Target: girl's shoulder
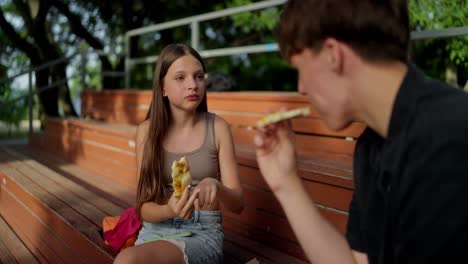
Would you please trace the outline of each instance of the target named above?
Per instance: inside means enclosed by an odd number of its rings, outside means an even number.
[[[137,126],[136,135],[136,139],[137,143],[141,143],[142,141],[146,139],[148,133],[150,122],[149,120],[145,120]]]
[[[214,113],[210,112],[206,112],[207,118],[208,119],[212,119],[213,121],[214,129],[217,130],[222,130],[229,129],[229,124],[226,120],[219,116]]]
[[[216,143],[216,144],[219,148],[219,143],[222,141],[228,140],[231,136],[231,132],[229,123],[224,119],[216,114],[210,113],[213,117],[213,122],[214,132]]]

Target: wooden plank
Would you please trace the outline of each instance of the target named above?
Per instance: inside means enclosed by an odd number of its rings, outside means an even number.
[[[50,168],[57,172],[64,177],[93,192],[105,199],[113,202],[123,208],[135,206],[136,191],[118,183],[93,173],[63,159],[56,155],[52,155],[40,149],[36,149],[35,147],[21,146],[15,146],[15,150],[25,155],[28,155],[45,166]]]
[[[297,134],[295,138],[295,145],[299,155],[313,155],[316,153],[321,153],[344,154],[352,156],[354,154],[355,142],[342,139],[309,135],[301,135]],[[253,146],[254,138],[257,132],[240,128],[231,127],[231,131],[236,144],[249,145]]]
[[[279,251],[272,248],[268,247],[261,243],[251,240],[245,238],[234,233],[235,232],[225,231],[225,241],[230,242],[241,247],[246,251],[251,253],[250,254],[248,261],[255,257],[262,263],[291,263],[304,264],[308,262],[306,262],[297,258],[287,255]]]
[[[303,184],[311,197],[317,204],[333,208],[344,211],[348,211],[349,205],[352,195],[352,190],[347,189],[335,186],[307,180],[303,180]],[[247,188],[250,188],[248,192],[256,192],[251,196],[256,196],[258,191],[262,196],[264,192],[272,196],[270,189],[261,175],[259,170],[246,167],[240,166],[239,175],[241,183]],[[273,203],[277,200],[275,199],[268,199],[268,204]]]
[[[72,208],[58,199],[17,171],[2,164],[0,168],[6,177],[8,183],[2,187],[7,186],[9,191],[16,197],[29,207],[40,219],[46,219],[48,225],[53,226],[57,234],[69,244],[73,244],[75,249],[87,260],[95,259],[100,262],[112,262],[113,254],[111,250],[104,243],[99,233],[100,228],[79,214]]]
[[[271,263],[271,261],[259,257],[253,253],[238,245],[226,239],[226,232],[224,232],[225,233],[224,246],[224,252],[223,250],[224,258],[224,262],[222,263],[235,263],[244,264],[251,260],[255,258],[261,263]]]
[[[105,158],[101,155],[97,155],[88,151],[84,152],[75,146],[75,148],[69,144],[67,140],[62,138],[62,139],[48,141],[51,142],[44,147],[51,153],[63,155],[64,158],[74,163],[95,173],[118,182],[135,190],[137,181],[136,176],[136,171],[132,171],[123,164],[120,165]],[[49,139],[53,139],[50,136]]]
[[[323,120],[319,118],[307,118],[297,118],[292,120],[292,127],[293,131],[297,132],[306,133],[319,134],[331,136],[350,137],[358,138],[364,129],[363,125],[359,123],[353,123],[349,127],[339,131],[333,131],[328,128]],[[255,126],[257,121],[265,114],[262,113],[251,113],[239,112],[242,110],[234,111],[227,111],[211,110],[232,125],[236,126]],[[243,105],[239,105],[239,109],[241,109]]]
[[[296,242],[296,238],[287,220],[279,214],[278,215],[268,212],[264,212],[251,207],[246,206],[243,211],[240,215],[235,214],[228,211],[223,211],[223,217],[235,220],[241,223],[249,225],[254,226],[260,230],[277,236],[287,240]]]
[[[107,123],[112,123],[121,124],[121,123],[137,125],[144,121],[146,117],[147,113],[147,109],[130,109],[126,108],[125,111],[117,110],[104,110],[92,108],[92,110],[82,109],[82,116],[96,120],[103,121]]]
[[[269,210],[260,208],[256,208],[247,204],[243,212],[239,215],[226,211],[224,212],[224,216],[235,220],[241,223],[251,225],[266,232],[271,233],[288,240],[289,241],[296,241],[296,238],[290,226],[288,221],[284,215],[284,213],[281,209],[275,210]],[[318,207],[319,212],[323,215],[325,219],[338,229],[340,232],[344,233],[345,231],[348,216],[346,212],[342,212],[322,207]],[[258,207],[269,205],[264,204],[254,204]],[[248,203],[254,203],[251,199]]]
[[[75,156],[90,154],[103,161],[111,166],[116,166],[120,172],[130,175],[134,175],[136,172],[136,159],[135,152],[120,151],[119,149],[111,148],[99,142],[88,141],[77,137],[62,135],[62,137],[52,137],[61,141],[64,146],[69,150],[70,154],[77,155]]]
[[[89,128],[84,128],[75,124],[70,124],[69,131],[69,135],[80,138],[80,139],[95,142],[106,145],[111,146],[118,149],[129,152],[135,152],[135,140],[132,138],[122,137],[93,130]]]
[[[108,91],[104,90],[102,91],[83,91],[81,94],[83,101],[94,101],[98,100],[111,101],[126,103],[151,103],[152,98],[152,94],[153,94],[151,90],[145,91],[140,90],[136,91],[126,90],[116,90]]]
[[[69,124],[79,124],[79,126],[95,131],[101,132],[105,134],[113,135],[118,137],[129,138],[134,138],[136,130],[136,126],[127,124],[110,124],[92,120],[87,120],[70,118],[66,119],[50,117],[46,117],[46,127],[51,126],[61,126],[67,129]]]
[[[17,263],[17,262],[12,254],[4,243],[3,242],[1,237],[0,239],[0,263],[4,263],[13,264]]]
[[[17,232],[22,240],[24,241],[30,240],[31,244],[27,246],[40,254],[50,263],[65,263],[67,259],[71,263],[84,263],[80,256],[73,253],[67,245],[59,238],[54,233],[49,222],[45,222],[41,220],[26,207],[21,201],[11,190],[10,181],[6,185],[2,185],[1,196],[0,203],[1,201],[0,212],[7,222],[11,225],[14,230],[19,230],[22,232]]]
[[[297,242],[288,241],[269,232],[266,232],[253,226],[244,224],[232,219],[228,218],[223,218],[223,225],[225,232],[230,231],[248,239],[276,249],[286,254],[305,260],[306,258],[301,248]]]
[[[45,134],[48,136],[60,138],[61,137],[69,138],[71,142],[71,140],[81,142],[89,142],[89,143],[100,147],[106,149],[112,150],[118,153],[126,154],[130,156],[134,156],[135,147],[135,143],[133,139],[126,137],[119,137],[101,132],[93,130],[90,128],[84,128],[78,127],[74,125],[70,125],[66,128],[62,126],[55,126],[53,125],[45,129]]]
[[[297,163],[299,176],[305,179],[313,181],[320,182],[349,189],[353,189],[351,163],[338,163],[341,161],[335,161],[320,159],[309,156],[298,156],[298,160]],[[254,150],[251,147],[247,149],[240,145],[236,145],[236,158],[240,168],[251,168],[253,171],[258,170],[258,166]]]
[[[311,108],[310,109],[310,117],[320,118],[319,114],[312,108],[308,102],[299,102],[277,101],[273,101],[247,100],[236,100],[233,98],[227,98],[223,100],[211,100],[208,97],[208,110],[211,111],[217,110],[218,111],[224,111],[254,113],[265,114],[269,111],[279,111],[284,108],[291,109],[307,107]]]
[[[0,251],[3,253],[0,253],[0,260],[4,263],[29,263],[33,264],[38,262],[37,260],[13,231],[4,220],[1,216],[0,219]],[[8,257],[4,258],[5,253],[8,253]]]
[[[10,148],[3,148],[7,153],[21,161],[10,162],[9,164],[16,166],[17,170],[27,176],[38,184],[63,201],[69,204],[74,205],[74,209],[81,213],[84,216],[95,222],[95,224],[100,225],[104,216],[111,215],[119,215],[123,212],[125,208],[119,207],[105,199],[67,179],[61,175],[26,156],[19,153]],[[69,191],[68,195],[63,195],[63,190]]]

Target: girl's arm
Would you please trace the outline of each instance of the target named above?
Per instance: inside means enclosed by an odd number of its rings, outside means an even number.
[[[163,205],[158,204],[154,202],[148,202],[144,203],[141,209],[141,216],[143,221],[148,222],[158,222],[177,217],[186,219],[190,219],[192,217],[192,213],[194,209],[194,201],[198,198],[198,194],[200,190],[194,190],[190,195],[190,189],[186,188],[180,199],[172,195],[167,204]]]
[[[235,157],[233,141],[230,128],[228,123],[220,117],[216,116],[214,126],[219,155],[219,163],[221,175],[221,183],[217,195],[220,201],[222,202],[226,209],[239,214],[243,211],[244,205],[243,194],[238,174],[238,169]]]

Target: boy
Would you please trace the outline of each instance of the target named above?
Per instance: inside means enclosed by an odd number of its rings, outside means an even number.
[[[354,177],[355,191],[350,205],[347,235],[343,237],[322,217],[307,194],[297,174],[293,143],[288,123],[284,122],[270,126],[255,138],[259,167],[267,182],[280,202],[307,256],[312,263],[449,263],[465,258],[468,239],[468,94],[437,81],[427,80],[419,70],[408,62],[409,28],[407,1],[399,0],[378,1],[368,0],[290,0],[286,4],[276,31],[280,49],[284,56],[299,72],[298,91],[309,97],[312,104],[332,130],[344,129],[353,121],[364,122],[368,127],[358,140],[354,158]]]

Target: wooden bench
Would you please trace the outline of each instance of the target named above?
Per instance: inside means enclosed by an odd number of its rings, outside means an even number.
[[[252,143],[255,132],[239,127],[253,125],[268,109],[277,110],[285,106],[289,109],[310,106],[306,98],[295,93],[235,92],[208,93],[208,110],[224,118],[231,124],[236,150],[236,154],[247,207],[240,216],[224,211],[224,225],[225,229],[263,245],[275,248],[295,257],[305,258],[279,204],[260,175],[255,159],[254,149]],[[344,233],[347,221],[347,212],[353,189],[352,164],[355,142],[364,129],[362,124],[354,123],[348,128],[338,132],[329,130],[313,108],[310,116],[293,120],[292,124],[296,137],[299,173],[307,189],[322,213],[340,232]],[[113,91],[104,93],[84,92],[82,99],[82,109],[84,117],[97,118],[111,123],[129,123],[136,124],[142,121],[151,101],[151,92],[123,91]]]
[[[2,217],[0,217],[0,263],[38,263],[37,259],[34,256],[28,249],[16,234]]]
[[[115,253],[103,243],[100,233],[102,218],[106,215],[118,215],[126,208],[133,205],[135,192],[127,187],[96,174],[90,172],[55,155],[51,155],[42,149],[25,146],[0,147],[0,214],[8,223],[3,224],[0,217],[0,261],[8,263],[18,261],[22,263],[48,262],[57,263],[111,263],[115,257]],[[225,234],[225,263],[245,263],[254,258],[263,263],[306,263],[300,260],[242,237],[228,230]]]

